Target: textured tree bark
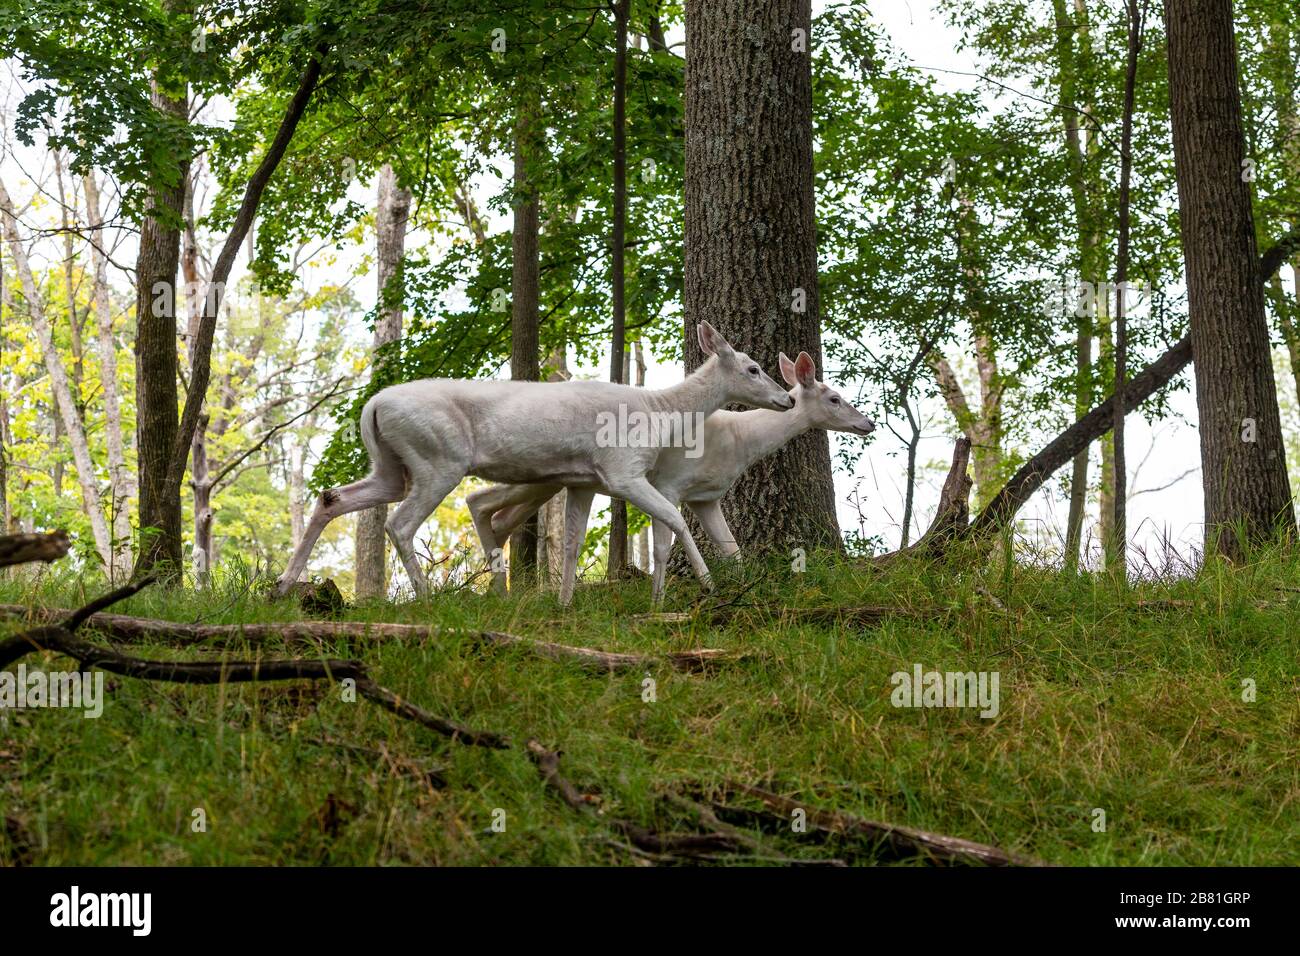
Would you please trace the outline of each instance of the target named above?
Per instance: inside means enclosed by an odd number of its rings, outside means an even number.
[[[762,5],[733,0],[688,0],[686,5],[684,357],[688,372],[703,363],[694,330],[699,319],[708,319],[737,347],[771,370],[779,350],[794,355],[805,349],[822,369],[813,190],[809,0],[772,0]],[[723,501],[724,511],[740,546],[747,552],[840,546],[827,434],[812,430],[747,470]]]
[[[136,333],[134,346],[136,378],[136,443],[139,492],[137,574],[153,570],[167,578],[179,573],[182,563],[182,515],[178,481],[173,495],[168,474],[177,439],[178,425],[176,285],[185,184],[189,158],[177,157],[173,183],[155,187],[151,201],[158,214],[146,216],[141,226],[136,265]],[[153,107],[181,121],[187,120],[187,96],[171,97],[155,85],[152,94]]]
[[[0,182],[0,215],[3,219],[3,234],[10,251],[49,376],[56,410],[70,443],[81,492],[83,510],[90,521],[97,552],[106,570],[112,567],[112,549],[111,536],[101,504],[99,487],[81,413],[59,353],[53,339],[53,332],[44,308],[18,228],[15,209],[7,189]]]
[[[378,297],[381,306],[375,328],[373,342],[378,362],[378,349],[401,338],[404,311],[400,299],[400,274],[412,195],[409,190],[399,187],[392,165],[385,164],[379,174],[376,228]],[[355,537],[355,593],[357,601],[383,597],[387,591],[387,582],[385,526],[388,506],[381,505],[358,514]],[[386,296],[399,296],[390,308],[381,307]],[[397,284],[389,288],[395,277]]]
[[[612,327],[610,362],[610,381],[625,384],[627,359],[625,337],[626,318],[625,309],[626,151],[625,111],[626,107],[626,69],[630,0],[617,0],[613,8],[616,39],[613,102],[613,216],[611,241]],[[611,500],[611,517],[607,567],[607,578],[616,579],[623,574],[628,563],[628,518],[626,501],[615,498]]]
[[[105,413],[105,438],[108,458],[113,521],[112,528],[116,561],[122,579],[129,575],[132,564],[132,533],[130,517],[130,503],[137,495],[135,473],[127,466],[120,398],[117,379],[118,371],[107,271],[108,261],[103,246],[103,220],[97,183],[92,172],[87,172],[82,178],[91,237],[90,252],[93,269],[92,304],[96,319],[96,340]]]
[[[1245,149],[1238,82],[1237,57],[1230,0],[1165,0],[1172,126],[1194,359],[1204,486],[1206,549],[1239,560],[1249,545],[1265,541],[1280,533],[1294,535],[1295,527],[1259,272],[1249,186],[1243,175]]]
[[[511,316],[511,379],[522,381],[540,380],[539,311],[539,205],[536,190],[531,180],[538,162],[536,128],[539,109],[536,91],[525,88],[520,90],[515,129],[514,158],[515,201],[514,205]],[[509,548],[509,577],[511,587],[533,584],[537,563],[538,520],[533,516],[511,536]]]

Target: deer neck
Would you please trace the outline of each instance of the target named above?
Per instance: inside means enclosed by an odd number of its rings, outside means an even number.
[[[757,409],[737,414],[732,420],[738,448],[738,457],[743,459],[743,470],[758,460],[771,454],[812,427],[805,412],[806,403],[799,403],[789,411]]]
[[[680,383],[665,389],[658,390],[653,393],[653,401],[657,410],[673,412],[691,413],[698,412],[708,416],[728,402],[724,379],[724,373],[717,358],[712,355],[703,365]]]

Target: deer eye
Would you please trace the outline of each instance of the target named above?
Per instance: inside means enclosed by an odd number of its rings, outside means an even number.
[[[837,396],[832,396],[830,399],[830,403],[834,405],[840,404],[840,398]]]
[[[748,369],[750,375],[758,375],[760,370],[757,366],[753,366]]]

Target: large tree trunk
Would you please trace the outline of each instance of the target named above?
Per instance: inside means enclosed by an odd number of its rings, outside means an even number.
[[[106,570],[112,567],[112,550],[111,535],[101,504],[94,466],[80,409],[53,337],[53,331],[45,311],[18,228],[15,208],[5,186],[0,181],[0,216],[3,220],[3,233],[9,247],[49,376],[57,415],[69,440],[78,476],[84,511],[89,519],[97,551]]]
[[[385,297],[400,296],[400,286],[388,287],[395,276],[399,284],[405,236],[412,198],[409,190],[399,187],[394,170],[387,164],[380,170],[376,219],[378,294],[381,308],[376,323],[373,342],[377,361],[380,347],[401,339],[404,311],[399,297],[391,308],[382,308]],[[388,506],[380,505],[360,513],[357,520],[355,557],[356,599],[363,600],[383,597],[387,591],[385,524]]]
[[[136,443],[139,492],[137,574],[155,570],[169,577],[178,573],[182,563],[182,513],[178,484],[173,495],[168,473],[177,441],[178,425],[176,283],[188,157],[177,156],[173,183],[153,189],[152,204],[162,215],[146,215],[141,227],[136,264],[136,314],[135,359],[136,381]],[[155,85],[152,96],[154,107],[182,122],[187,119],[187,97],[171,98]]]
[[[88,172],[82,177],[87,209],[93,277],[92,304],[96,319],[96,342],[100,365],[100,378],[105,414],[105,437],[108,458],[113,521],[112,527],[116,565],[122,579],[129,575],[132,564],[130,503],[137,495],[135,474],[127,465],[118,382],[117,355],[107,271],[108,259],[104,247],[103,221],[98,186],[93,174]]]
[[[686,5],[685,182],[685,364],[689,371],[703,363],[694,328],[701,318],[712,321],[734,345],[764,364],[773,361],[780,350],[792,356],[805,349],[822,368],[813,193],[809,0],[775,0],[761,5],[734,0],[688,0]],[[828,441],[825,431],[810,431],[748,469],[724,500],[724,511],[742,549],[756,551],[840,546]]]
[[[537,125],[540,110],[535,90],[524,88],[520,91],[515,128],[514,156],[515,202],[514,206],[511,314],[511,379],[519,381],[538,381],[540,377],[539,314],[539,206],[537,192],[532,180],[539,159]],[[511,536],[509,548],[509,575],[511,587],[532,582],[537,563],[538,522],[535,515]]]
[[[1244,144],[1231,0],[1166,0],[1171,114],[1194,359],[1204,486],[1206,549],[1237,560],[1248,545],[1268,540],[1280,531],[1292,535],[1295,528],[1265,314],[1249,188],[1243,177]]]

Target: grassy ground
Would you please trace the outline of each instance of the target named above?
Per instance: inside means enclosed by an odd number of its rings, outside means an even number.
[[[726,622],[646,623],[632,617],[649,609],[648,585],[584,586],[568,611],[544,593],[509,599],[467,592],[439,594],[426,601],[351,609],[344,618],[482,627],[608,650],[653,652],[708,647],[744,650],[749,656],[704,675],[654,669],[655,702],[643,701],[646,673],[601,674],[452,636],[421,644],[330,648],[331,654],[364,658],[377,680],[434,713],[511,736],[517,746],[500,752],[458,745],[322,683],[186,687],[108,676],[108,701],[97,721],[68,710],[11,711],[0,723],[0,861],[45,864],[628,864],[635,857],[610,841],[613,816],[663,830],[689,831],[696,821],[666,793],[718,794],[728,779],[760,784],[804,803],[976,840],[1059,864],[1300,864],[1300,668],[1300,562],[1274,557],[1244,568],[1207,569],[1199,579],[1139,584],[1122,593],[1110,579],[1019,568],[1013,571],[907,566],[881,573],[847,560],[813,557],[802,575],[780,565],[731,570],[707,604],[728,604]],[[208,623],[288,620],[302,616],[293,604],[268,602],[236,575],[207,592],[148,590],[113,610],[123,613]],[[985,720],[973,709],[904,709],[891,706],[891,673],[923,669],[999,672],[1000,713]],[[561,771],[579,787],[601,794],[600,813],[576,813],[544,786],[520,744],[530,736],[563,751]],[[101,591],[52,568],[33,579],[0,581],[2,602],[69,607]],[[815,840],[780,825],[758,835],[770,855],[828,856],[873,863],[872,847]],[[915,612],[875,624],[793,621],[769,608],[886,605]],[[158,646],[123,649],[143,656],[200,659],[203,652]],[[687,609],[700,595],[692,583],[677,582],[668,608]],[[26,665],[73,669],[69,661],[37,654]],[[196,808],[206,813],[206,833],[191,828]],[[1243,680],[1254,681],[1256,700],[1243,701]],[[1105,832],[1095,831],[1095,807],[1105,811]],[[0,622],[0,638],[20,627]]]

